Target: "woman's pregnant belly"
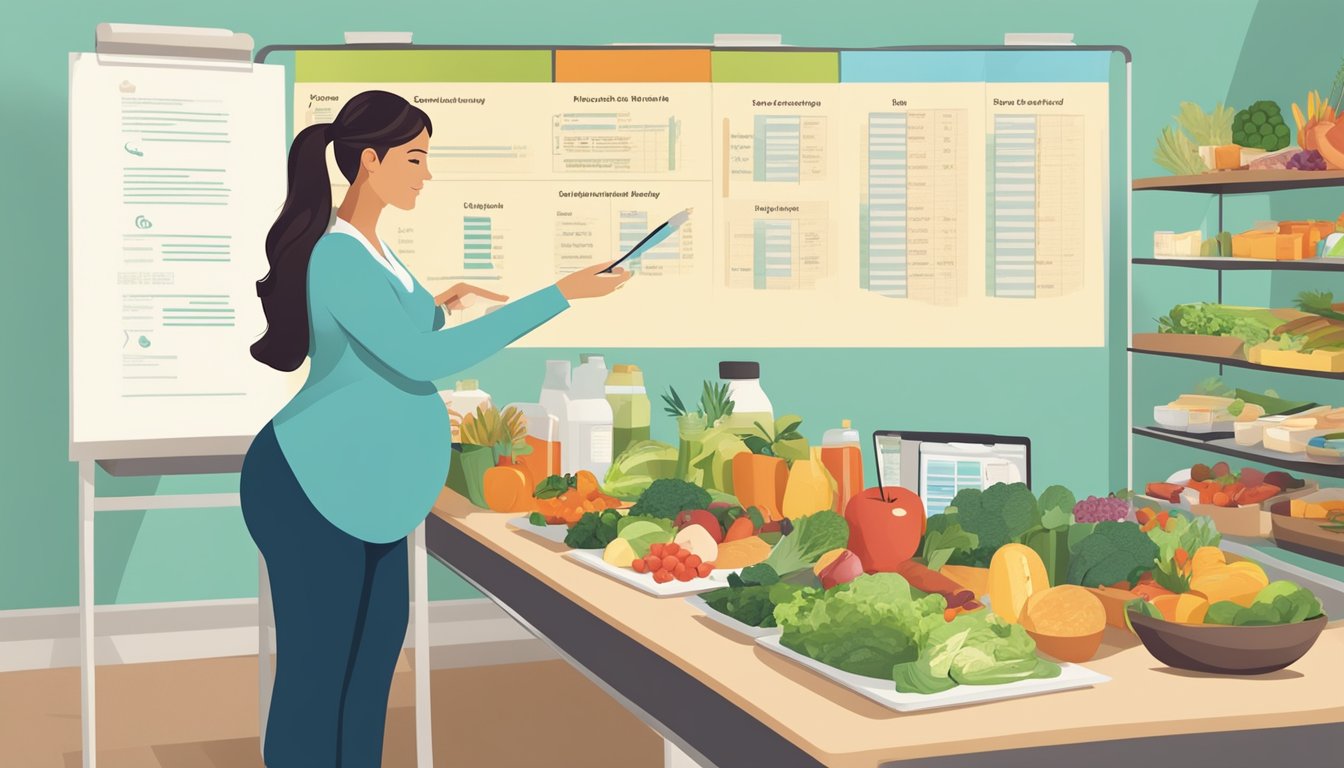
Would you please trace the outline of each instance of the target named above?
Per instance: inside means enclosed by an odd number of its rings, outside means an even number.
[[[411,394],[382,379],[370,377],[347,382],[326,392],[303,392],[274,419],[277,439],[294,473],[314,506],[333,524],[357,538],[378,543],[394,541],[407,535],[426,517],[443,486],[451,459],[451,435],[447,411],[437,394]]]

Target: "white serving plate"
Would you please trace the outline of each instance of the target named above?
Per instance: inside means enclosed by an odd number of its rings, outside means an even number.
[[[781,630],[777,627],[757,627],[748,625],[709,606],[702,596],[698,594],[683,598],[691,605],[701,612],[709,619],[739,634],[752,638],[758,638],[781,634]]]
[[[997,685],[959,685],[947,691],[933,694],[921,694],[897,692],[893,681],[848,673],[817,661],[783,646],[778,635],[755,638],[755,642],[768,650],[781,655],[816,672],[838,684],[893,710],[907,712],[1025,697],[1040,694],[1088,687],[1110,681],[1109,677],[1072,663],[1060,663],[1061,673],[1056,678],[1024,680]]]
[[[628,568],[617,568],[604,561],[601,550],[578,550],[570,549],[563,556],[648,594],[660,597],[684,596],[721,588],[725,584],[708,578],[698,578],[688,582],[672,581],[660,584],[654,581],[649,573],[640,574]]]
[[[533,525],[529,520],[528,515],[508,520],[509,525],[519,531],[552,542],[562,544],[569,530],[568,526],[562,524],[541,526]]]

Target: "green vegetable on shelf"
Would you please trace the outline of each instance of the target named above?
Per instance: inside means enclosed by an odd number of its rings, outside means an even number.
[[[1182,100],[1179,113],[1175,118],[1179,126],[1187,133],[1194,144],[1198,146],[1218,146],[1233,143],[1233,121],[1237,111],[1218,102],[1211,113],[1205,113],[1197,103]]]
[[[1272,152],[1284,149],[1290,143],[1290,130],[1283,117],[1281,109],[1275,101],[1261,100],[1252,104],[1235,115],[1232,126],[1232,142],[1243,147],[1257,148]]]
[[[1215,336],[1230,336],[1242,339],[1249,347],[1269,340],[1277,328],[1283,324],[1281,319],[1270,310],[1261,308],[1237,307],[1201,302],[1176,305],[1167,315],[1157,319],[1159,333],[1189,334]]]
[[[1153,158],[1157,164],[1176,175],[1194,175],[1206,172],[1208,168],[1199,155],[1197,146],[1181,131],[1165,127],[1159,137]]]

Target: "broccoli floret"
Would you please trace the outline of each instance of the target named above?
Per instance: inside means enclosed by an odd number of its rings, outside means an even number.
[[[1235,144],[1245,147],[1264,149],[1271,152],[1285,148],[1289,145],[1290,130],[1283,117],[1281,109],[1277,103],[1267,100],[1261,100],[1238,112],[1233,120],[1232,139]]]
[[[604,548],[617,537],[620,514],[614,510],[608,510],[601,512],[586,512],[567,533],[563,543],[574,549],[595,549]]]
[[[953,499],[952,506],[956,507],[963,530],[975,534],[981,547],[997,548],[1016,539],[1040,521],[1040,515],[1035,497],[1023,483],[1006,484],[997,483],[981,492],[971,489],[964,489]]]
[[[673,519],[682,511],[707,508],[711,501],[710,493],[699,486],[678,479],[664,478],[655,481],[644,491],[631,509],[629,514],[644,515]]]

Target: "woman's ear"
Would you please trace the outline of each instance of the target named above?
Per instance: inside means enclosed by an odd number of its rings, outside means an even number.
[[[367,172],[371,173],[376,171],[380,163],[379,159],[376,152],[373,148],[367,147],[361,151],[360,158],[360,166]]]

